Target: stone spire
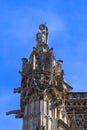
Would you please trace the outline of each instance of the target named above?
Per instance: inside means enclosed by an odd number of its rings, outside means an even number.
[[[7,115],[11,114],[15,114],[17,119],[18,118],[23,118],[23,129],[21,130],[73,130],[73,129],[77,130],[77,125],[75,123],[76,120],[77,122],[78,116],[82,117],[83,120],[85,116],[85,112],[87,115],[87,106],[85,106],[87,103],[87,93],[79,93],[79,94],[71,92],[72,88],[65,80],[64,77],[64,72],[62,69],[62,65],[63,61],[61,60],[56,61],[55,58],[53,51],[53,48],[49,48],[48,43],[48,29],[45,24],[41,24],[39,27],[38,33],[36,35],[36,40],[37,42],[36,47],[33,47],[33,50],[29,58],[30,59],[24,58],[22,58],[22,70],[18,72],[20,73],[22,78],[20,87],[14,89],[14,93],[19,93],[20,95],[20,110],[15,110],[7,112]],[[77,120],[71,119],[73,118],[72,114],[73,108],[75,109],[76,119]],[[83,112],[84,116],[82,115],[78,115],[80,111]],[[83,125],[79,122],[80,124],[79,128],[82,129]],[[71,124],[73,120],[73,125],[71,125]],[[76,98],[75,94],[78,97]]]

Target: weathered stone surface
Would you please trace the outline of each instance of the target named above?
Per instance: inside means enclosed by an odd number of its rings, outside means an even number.
[[[20,110],[16,110],[8,112],[7,111],[7,115],[12,114],[16,114],[17,119],[18,118],[23,118],[23,130],[87,130],[87,92],[79,93],[73,93],[72,90],[73,89],[66,81],[64,75],[64,70],[62,69],[62,65],[63,61],[61,60],[56,60],[53,52],[53,48],[49,48],[48,43],[48,29],[45,24],[41,24],[39,27],[38,34],[37,32],[36,39],[37,43],[36,47],[34,47],[29,59],[25,58],[22,58],[22,70],[18,72],[22,75],[21,87],[14,89],[14,93],[19,93],[20,95]]]

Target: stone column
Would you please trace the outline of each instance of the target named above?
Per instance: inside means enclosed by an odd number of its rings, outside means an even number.
[[[35,53],[33,56],[33,70],[35,70],[35,66],[36,62]]]
[[[26,105],[24,115],[23,122],[23,126],[22,130],[26,130],[24,129],[28,130],[28,118],[27,114],[28,110],[28,105]]]

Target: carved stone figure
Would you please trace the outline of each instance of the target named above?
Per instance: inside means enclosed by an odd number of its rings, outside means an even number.
[[[39,27],[39,30],[36,36],[37,43],[40,44],[42,43],[47,44],[48,36],[48,29],[45,24],[41,24]]]

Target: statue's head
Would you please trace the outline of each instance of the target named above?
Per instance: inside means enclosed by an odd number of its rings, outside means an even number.
[[[44,24],[40,24],[39,27],[40,32],[41,31],[46,30],[47,34],[48,33],[48,29],[46,25]]]

